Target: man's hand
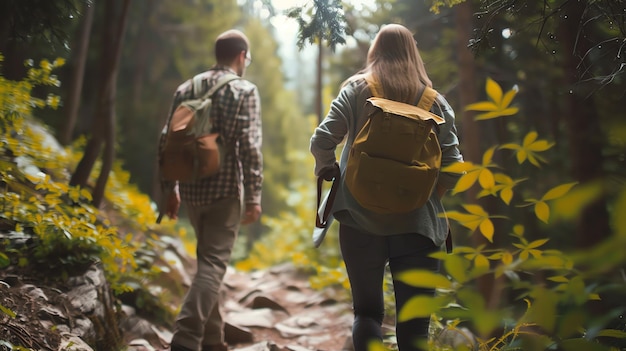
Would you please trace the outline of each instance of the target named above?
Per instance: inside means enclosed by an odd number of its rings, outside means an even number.
[[[258,220],[262,211],[261,206],[260,204],[256,204],[250,203],[245,205],[245,210],[244,215],[241,221],[241,223],[245,225],[250,224]]]
[[[175,187],[170,193],[168,199],[167,198],[166,210],[165,212],[167,216],[171,219],[177,219],[181,201],[178,189],[178,187]]]
[[[336,178],[340,175],[340,171],[339,166],[337,162],[336,162],[331,166],[323,168],[320,172],[320,177],[321,177],[326,181],[331,181]]]

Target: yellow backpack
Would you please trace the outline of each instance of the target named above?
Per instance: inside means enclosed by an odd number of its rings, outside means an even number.
[[[381,214],[406,213],[423,206],[429,198],[435,186],[441,164],[441,151],[437,135],[439,125],[445,122],[443,118],[430,112],[438,92],[427,86],[417,106],[378,97],[375,85],[370,83],[374,97],[367,99],[364,111],[369,118],[357,135],[350,151],[347,164],[345,182],[352,195],[362,207]]]

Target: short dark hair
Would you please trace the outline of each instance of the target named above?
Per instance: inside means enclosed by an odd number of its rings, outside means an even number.
[[[230,63],[242,51],[248,51],[249,47],[249,43],[247,37],[240,31],[232,29],[222,33],[217,38],[215,44],[215,56],[218,63]]]

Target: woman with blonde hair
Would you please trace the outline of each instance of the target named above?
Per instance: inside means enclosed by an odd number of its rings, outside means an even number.
[[[315,159],[315,175],[327,180],[338,178],[340,183],[330,212],[339,223],[339,241],[351,286],[354,312],[353,339],[355,351],[367,351],[370,341],[382,341],[382,325],[384,314],[383,280],[387,263],[392,274],[396,304],[396,315],[407,301],[417,295],[434,295],[434,290],[414,287],[397,280],[398,274],[404,271],[417,269],[433,271],[439,271],[439,261],[430,257],[431,253],[441,250],[447,238],[448,222],[439,214],[445,212],[440,199],[446,190],[454,187],[458,178],[457,174],[440,172],[437,179],[436,188],[424,206],[407,213],[397,214],[382,214],[374,212],[360,206],[348,189],[344,181],[348,157],[357,133],[369,118],[363,112],[366,100],[374,95],[414,105],[427,87],[432,87],[412,33],[402,25],[390,24],[382,27],[369,49],[365,67],[344,82],[338,95],[333,101],[326,117],[315,130],[310,142],[310,150]],[[438,94],[431,112],[446,120],[440,127],[438,138],[442,153],[441,167],[464,160],[459,152],[453,110],[442,95]],[[428,335],[430,318],[416,318],[396,323],[396,335],[400,351],[418,350],[425,345]],[[345,140],[339,163],[335,156],[336,147]]]

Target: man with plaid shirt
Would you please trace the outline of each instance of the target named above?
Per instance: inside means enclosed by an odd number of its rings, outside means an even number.
[[[256,86],[245,79],[234,79],[219,89],[214,96],[211,116],[215,116],[214,126],[225,144],[226,156],[217,175],[195,181],[173,184],[163,181],[162,189],[170,189],[163,212],[171,218],[176,219],[181,200],[185,204],[197,239],[197,271],[176,320],[170,351],[227,351],[227,346],[224,342],[223,321],[220,313],[219,292],[239,229],[240,224],[249,224],[258,220],[261,213],[262,160],[261,145],[262,138],[260,97]],[[202,94],[206,93],[224,74],[233,73],[242,78],[251,60],[248,38],[239,30],[229,30],[219,35],[215,43],[215,53],[217,64],[209,70],[203,73]],[[193,83],[189,80],[178,87],[174,95],[174,99],[168,120],[181,102],[193,96]],[[160,145],[164,145],[164,134],[162,134]]]

